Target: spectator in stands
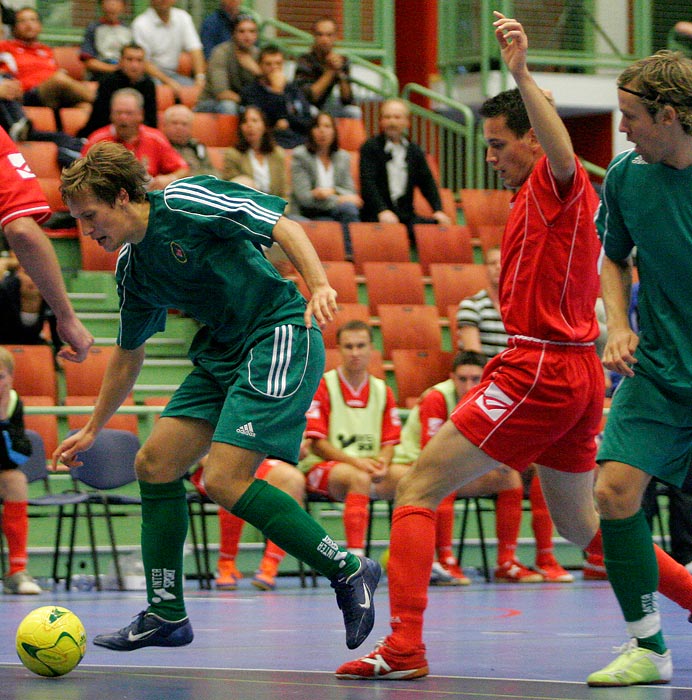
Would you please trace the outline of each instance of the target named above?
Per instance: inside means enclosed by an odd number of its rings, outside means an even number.
[[[206,145],[192,138],[192,128],[194,113],[186,105],[173,105],[164,112],[162,130],[173,147],[186,162],[190,170],[190,175],[218,175],[217,169],[212,165]]]
[[[238,114],[241,100],[241,92],[244,86],[252,84],[260,74],[260,69],[256,59],[258,52],[256,45],[258,34],[258,28],[254,19],[248,15],[240,15],[233,31],[233,38],[214,47],[207,66],[207,78],[204,90],[198,100],[194,111]]]
[[[23,408],[21,400],[13,388],[14,358],[6,348],[0,347],[0,496],[2,500],[2,511],[1,528],[8,547],[9,570],[3,581],[3,592],[8,594],[35,595],[41,593],[40,587],[27,570],[28,512],[27,514],[28,489],[26,476],[19,467],[31,456],[31,444],[25,433],[23,418]]]
[[[115,71],[103,77],[99,84],[96,96],[89,119],[83,128],[78,132],[78,136],[85,138],[98,129],[110,123],[111,98],[116,91],[126,87],[134,88],[143,95],[144,124],[153,128],[157,128],[157,113],[156,90],[154,82],[146,73],[145,50],[138,45],[130,43],[121,48],[119,62]]]
[[[242,0],[221,0],[220,5],[215,11],[205,17],[201,25],[200,34],[204,55],[206,60],[210,59],[213,49],[218,45],[231,39],[240,13],[240,7]]]
[[[223,508],[219,508],[219,543],[218,574],[215,581],[216,588],[220,590],[235,590],[243,576],[236,564],[237,557],[244,521]],[[258,468],[254,476],[289,494],[302,506],[305,496],[305,476],[293,465],[277,459],[265,459]],[[261,562],[251,581],[252,585],[263,591],[275,590],[278,570],[286,552],[270,540],[267,540]],[[204,495],[203,474],[204,458],[199,464],[203,467],[192,474],[191,481]],[[307,449],[301,445],[301,458],[306,455]]]
[[[358,556],[363,554],[368,521],[370,498],[393,499],[396,485],[408,467],[392,464],[394,446],[399,442],[401,425],[393,393],[384,381],[369,374],[368,367],[372,351],[372,332],[370,327],[361,321],[349,321],[337,331],[337,341],[342,360],[340,367],[324,374],[307,415],[306,437],[310,439],[312,454],[300,463],[306,471],[308,493],[313,493],[344,503],[343,518],[347,549]]]
[[[423,151],[419,146],[409,141],[406,134],[410,126],[410,114],[406,103],[399,99],[388,99],[381,106],[379,124],[382,133],[367,140],[360,149],[360,187],[364,202],[361,214],[362,221],[378,221],[382,223],[404,223],[408,227],[410,240],[414,241],[413,227],[414,223],[436,223],[449,226],[452,222],[443,211],[438,188]],[[413,204],[413,193],[417,186],[433,210],[432,218],[421,217],[415,214]]]
[[[83,62],[91,79],[99,79],[118,70],[123,47],[132,43],[132,31],[121,19],[125,11],[125,0],[101,0],[102,17],[87,26],[81,47],[80,58]]]
[[[291,149],[304,142],[312,116],[311,108],[303,91],[294,83],[289,82],[284,72],[284,55],[279,47],[272,44],[262,48],[258,58],[260,74],[253,83],[244,87],[241,92],[242,105],[251,105],[260,107],[264,113],[277,143],[284,148]]]
[[[315,21],[313,27],[314,43],[311,51],[299,57],[296,64],[295,82],[303,88],[309,101],[320,110],[327,111],[337,117],[362,118],[361,109],[353,104],[353,95],[350,80],[350,64],[347,57],[338,53],[334,50],[337,33],[337,24],[333,18],[323,18]],[[332,94],[335,87],[338,87],[338,98]]]
[[[21,83],[23,94],[23,104],[29,106],[47,106],[55,109],[74,105],[81,102],[94,102],[94,92],[89,84],[72,78],[67,72],[59,67],[52,49],[37,40],[43,28],[37,11],[31,8],[23,8],[16,12],[12,29],[13,39],[0,41],[0,70],[13,76]]]
[[[309,219],[340,221],[343,227],[347,254],[352,254],[347,224],[360,221],[359,209],[362,205],[362,199],[356,191],[351,172],[350,154],[339,147],[335,118],[326,112],[321,112],[314,118],[309,130],[306,143],[294,149],[291,160],[292,212]]]
[[[8,73],[0,75],[0,124],[15,142],[27,140],[31,125],[22,106],[23,92],[20,81]]]
[[[109,141],[119,143],[132,152],[145,167],[152,179],[148,183],[149,189],[162,189],[170,183],[189,174],[189,166],[159,130],[143,125],[143,99],[141,93],[132,88],[122,88],[113,94],[111,102],[111,123],[91,134],[83,149],[84,155],[92,145],[101,141]]]
[[[285,150],[275,143],[264,114],[258,107],[248,106],[242,112],[239,120],[236,146],[225,150],[222,178],[244,184],[265,193],[275,195],[288,200],[290,195],[285,160]]]
[[[147,70],[152,77],[162,83],[169,85],[181,102],[181,86],[195,84],[201,89],[204,85],[206,65],[200,40],[191,17],[187,12],[179,8],[173,7],[175,0],[151,0],[149,8],[135,18],[131,25],[135,42],[145,49],[147,60]],[[182,52],[187,52],[191,58],[193,78],[178,72]]]
[[[46,340],[43,336],[44,327],[47,323],[50,329],[50,336],[56,352],[60,349],[62,343],[58,335],[56,319],[34,282],[27,274],[12,251],[7,251],[4,257],[0,257],[0,344],[24,344],[28,345],[45,344]]]
[[[486,288],[460,302],[457,317],[460,347],[464,350],[480,353],[489,360],[505,350],[508,344],[508,336],[501,317],[498,293],[501,270],[500,247],[491,247],[486,252],[485,256],[488,284]],[[537,554],[536,565],[539,570],[557,572],[559,565],[556,561],[549,568],[545,563],[548,553],[552,558],[552,539],[553,525],[541,489],[539,480],[534,477],[532,471],[525,476],[528,483],[532,514],[532,521],[537,544]],[[601,580],[606,578],[602,554],[588,554],[583,569],[583,578],[590,580]],[[516,505],[505,498],[498,498],[496,511],[498,518],[508,517],[503,511],[510,508],[510,515],[516,511]]]
[[[466,585],[470,582],[453,555],[452,542],[454,519],[454,503],[457,497],[472,497],[497,494],[496,512],[497,564],[495,579],[502,582],[521,583],[542,582],[571,582],[574,578],[557,563],[552,550],[552,522],[545,506],[535,511],[532,523],[537,545],[536,569],[532,571],[518,560],[516,553],[521,521],[524,489],[520,475],[506,467],[500,467],[471,482],[442,500],[436,511],[436,561],[433,566],[430,585]],[[437,432],[464,395],[480,383],[486,359],[481,352],[463,351],[455,355],[449,378],[430,388],[411,411],[402,430],[401,442],[395,449],[393,462],[412,465],[417,460],[422,449]]]

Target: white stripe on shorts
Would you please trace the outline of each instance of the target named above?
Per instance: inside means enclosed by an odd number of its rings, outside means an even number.
[[[286,377],[292,357],[293,329],[293,325],[283,325],[276,328],[274,332],[274,345],[272,355],[272,360],[267,382],[267,394],[273,396],[284,396],[286,391]]]

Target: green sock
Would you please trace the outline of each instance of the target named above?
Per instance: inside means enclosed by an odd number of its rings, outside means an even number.
[[[186,612],[183,594],[184,579],[183,562],[183,554],[188,525],[188,513],[184,486],[181,479],[170,483],[156,484],[140,481],[139,484],[142,500],[141,550],[146,578],[147,596],[150,611],[167,620],[175,621],[185,617]]]
[[[326,532],[292,497],[262,480],[255,480],[236,503],[231,512],[257,528],[270,540],[293,556],[301,560],[324,576],[331,579],[342,574],[350,575],[359,568],[359,560],[354,555],[343,550],[328,536]]]
[[[604,556],[608,576],[627,623],[630,636],[637,638],[639,646],[663,654],[667,649],[661,632],[657,598],[658,578],[658,568],[650,530],[644,512],[640,509],[638,513],[628,518],[616,520],[601,520]]]

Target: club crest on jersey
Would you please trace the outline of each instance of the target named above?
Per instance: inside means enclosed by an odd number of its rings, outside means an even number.
[[[188,258],[186,253],[180,244],[174,241],[170,242],[170,248],[173,256],[178,262],[183,264],[187,262]]]
[[[498,420],[514,405],[514,401],[508,396],[493,382],[491,382],[485,392],[476,399],[476,403],[488,416],[494,423]]]

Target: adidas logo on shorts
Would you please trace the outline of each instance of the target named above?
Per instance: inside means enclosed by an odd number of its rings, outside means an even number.
[[[251,422],[249,422],[237,428],[236,431],[237,433],[245,435],[249,437],[255,437],[255,433]]]

